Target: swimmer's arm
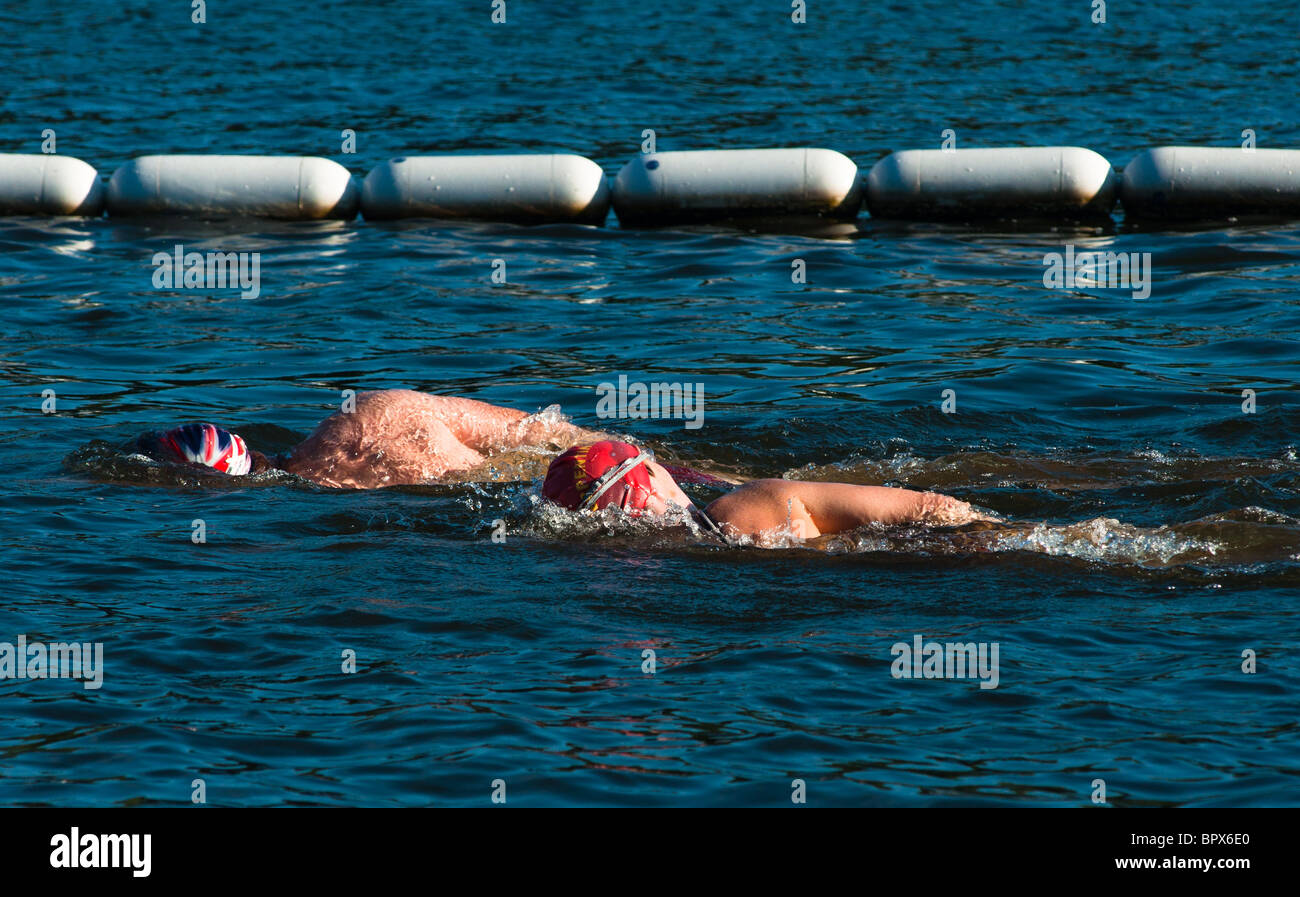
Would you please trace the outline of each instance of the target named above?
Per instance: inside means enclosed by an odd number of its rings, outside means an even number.
[[[927,523],[941,525],[956,525],[989,518],[975,511],[969,503],[944,494],[900,488],[832,483],[792,482],[790,491],[800,499],[819,530],[824,533],[843,532],[872,522],[890,525],[913,523]]]
[[[434,414],[458,441],[470,449],[483,453],[515,449],[536,445],[555,445],[564,447],[584,441],[595,441],[603,436],[564,421],[552,419],[516,409],[467,398],[421,394],[419,407]]]
[[[732,534],[756,534],[788,526],[793,534],[802,538],[847,531],[874,522],[889,524],[924,522],[951,525],[989,518],[974,511],[968,503],[941,494],[888,487],[765,479],[751,482],[712,503],[707,510],[720,524],[727,523]]]

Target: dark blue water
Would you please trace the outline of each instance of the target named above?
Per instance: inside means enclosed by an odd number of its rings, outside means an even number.
[[[561,226],[6,219],[0,222],[0,459],[0,558],[7,580],[0,640],[103,642],[103,687],[64,680],[0,680],[0,801],[11,804],[187,804],[200,777],[210,804],[489,804],[493,779],[505,780],[509,804],[789,804],[792,778],[806,781],[809,804],[1088,804],[1098,777],[1114,805],[1300,803],[1296,690],[1300,685],[1300,403],[1296,399],[1300,225],[1231,223],[1186,228],[896,225],[867,219],[828,229],[698,227],[649,231]],[[330,155],[360,175],[393,154],[426,152],[579,151],[614,173],[653,127],[660,150],[819,144],[845,152],[865,170],[890,149],[936,146],[949,126],[962,146],[1079,144],[1122,164],[1147,145],[1234,144],[1252,127],[1262,146],[1300,146],[1294,110],[1297,34],[1275,4],[1110,4],[1107,25],[1091,25],[1089,3],[810,3],[808,25],[793,25],[783,4],[602,3],[573,6],[511,0],[506,25],[490,24],[490,4],[209,4],[207,25],[191,25],[188,3],[75,3],[1,10],[0,150],[36,153],[43,127],[106,175],[132,156],[161,151]],[[709,548],[676,529],[577,520],[533,507],[546,456],[512,458],[492,481],[336,493],[277,475],[236,483],[152,468],[118,450],[139,432],[209,418],[265,449],[287,449],[337,407],[342,389],[408,387],[536,410],[557,403],[579,424],[597,427],[595,385],[618,377],[704,383],[706,422],[612,421],[668,458],[737,473],[935,488],[999,513],[1004,525],[863,531],[768,551]],[[175,246],[262,253],[262,293],[154,290],[150,258]],[[1152,292],[1044,289],[1042,257],[1066,246],[1152,254]],[[1000,645],[1000,681],[893,679],[891,645],[915,637]],[[341,129],[357,131],[357,154],[339,153]],[[490,282],[494,258],[507,262],[508,284]],[[793,260],[806,261],[807,284],[791,283]],[[192,520],[206,521],[207,543],[191,542]],[[1256,390],[1256,413],[1242,413],[1242,390]]]

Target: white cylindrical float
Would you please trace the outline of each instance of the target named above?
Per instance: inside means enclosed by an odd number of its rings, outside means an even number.
[[[361,192],[361,210],[365,219],[426,218],[467,218],[527,223],[564,222],[603,224],[609,209],[609,187],[603,170],[594,161],[575,154],[535,154],[525,155],[410,156],[394,158],[376,167],[365,178]]]
[[[679,151],[642,154],[628,162],[615,177],[612,192],[613,207],[622,225],[658,225],[731,218],[768,216],[853,218],[862,203],[857,167],[849,158],[833,150],[818,148],[774,148],[766,149]]]
[[[908,150],[895,152],[876,163],[867,176],[866,203],[872,217],[929,220],[1010,217],[1087,217],[1108,214],[1114,205],[1117,179],[1109,162],[1098,153],[1081,147],[1027,147],[1023,148],[995,148]]]
[[[102,213],[103,189],[96,169],[80,159],[54,154],[0,154],[0,215],[31,214],[68,216],[96,216]]]
[[[359,195],[349,170],[331,160],[318,157],[215,155],[161,155],[136,158],[122,166],[113,175],[107,191],[107,207],[110,215],[143,215],[166,214],[229,217],[260,217],[289,219],[354,218]]]
[[[1233,147],[1189,147],[1167,146],[1144,150],[1123,169],[1120,194],[1126,215],[1138,218],[1206,218],[1246,214],[1288,216],[1300,215],[1300,149],[1245,149]]]

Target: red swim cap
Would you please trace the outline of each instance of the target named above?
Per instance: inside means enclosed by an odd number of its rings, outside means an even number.
[[[549,466],[542,490],[544,497],[570,510],[597,508],[602,509],[611,505],[628,510],[643,510],[654,491],[646,461],[652,460],[653,455],[625,442],[602,441],[590,445],[573,447],[555,458]]]

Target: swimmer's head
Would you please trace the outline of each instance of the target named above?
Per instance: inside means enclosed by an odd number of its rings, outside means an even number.
[[[664,468],[653,460],[653,454],[627,443],[615,441],[601,441],[593,444],[571,448],[552,461],[543,484],[544,497],[570,510],[600,510],[614,505],[633,515],[667,513],[670,504],[685,508],[691,505],[689,499]]]
[[[156,432],[140,437],[137,444],[140,451],[156,460],[200,465],[233,475],[248,474],[253,465],[253,455],[241,437],[224,429],[208,423],[192,423],[164,432]]]

